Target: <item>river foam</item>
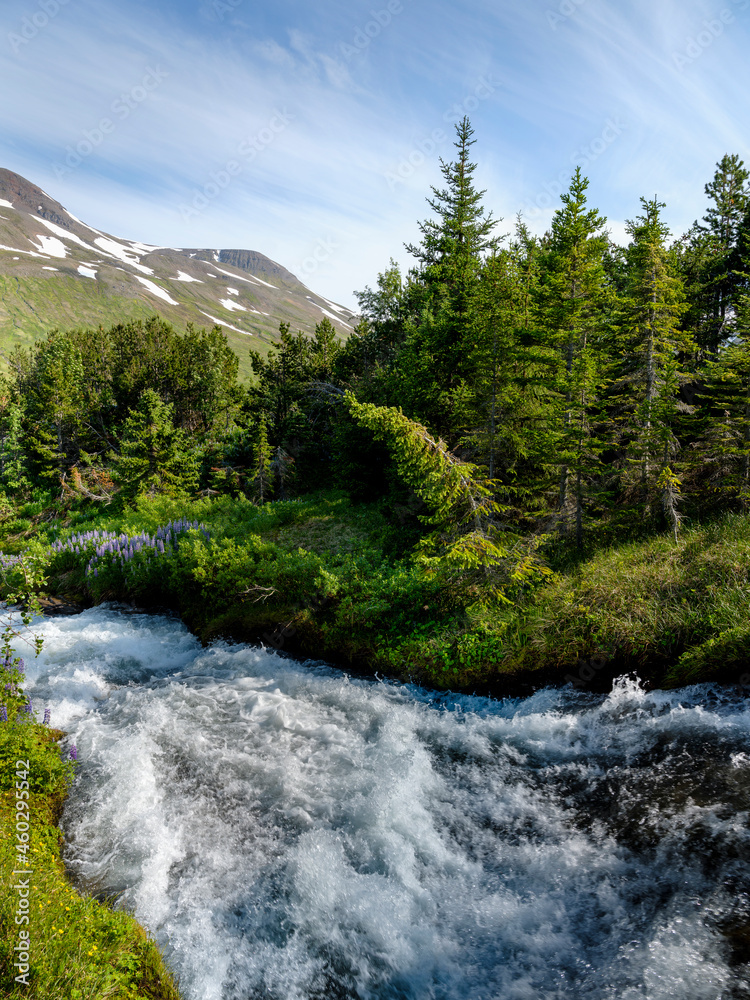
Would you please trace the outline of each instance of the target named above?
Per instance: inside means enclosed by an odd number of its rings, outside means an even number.
[[[709,687],[646,694],[635,681],[620,681],[608,697],[549,688],[521,701],[438,695],[408,686],[354,679],[320,664],[300,664],[268,650],[220,643],[204,650],[177,620],[105,607],[42,623],[46,646],[38,661],[26,660],[35,707],[52,706],[52,724],[69,731],[82,764],[64,814],[67,862],[77,884],[134,910],[164,948],[187,1000],[558,1000],[712,1000],[748,997],[749,892],[750,708],[744,697]]]

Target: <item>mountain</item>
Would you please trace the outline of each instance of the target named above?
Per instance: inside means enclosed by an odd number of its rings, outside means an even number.
[[[356,320],[351,311],[312,292],[289,271],[257,251],[160,247],[113,237],[80,221],[41,189],[12,171],[0,169],[0,351],[5,356],[18,344],[27,346],[53,328],[107,325],[130,319],[145,318],[157,312],[180,330],[189,322],[202,327],[220,325],[240,360],[240,373],[249,372],[248,347],[265,353],[278,339],[279,322],[289,322],[293,331],[313,332],[316,325],[327,315],[342,338],[350,333]]]

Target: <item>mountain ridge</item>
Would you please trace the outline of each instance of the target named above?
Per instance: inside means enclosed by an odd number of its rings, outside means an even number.
[[[84,223],[40,187],[8,169],[0,168],[0,352],[6,356],[16,345],[27,346],[54,328],[107,325],[157,314],[178,327],[220,325],[240,359],[241,373],[249,375],[248,347],[265,354],[278,340],[281,321],[310,335],[322,318],[328,317],[342,338],[352,331],[356,318],[350,310],[311,291],[290,270],[256,250],[164,247],[116,237]]]

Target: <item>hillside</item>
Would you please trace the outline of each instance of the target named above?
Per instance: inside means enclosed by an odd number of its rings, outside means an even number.
[[[328,315],[342,338],[351,331],[354,318],[350,311],[310,291],[290,271],[256,251],[237,249],[213,249],[160,247],[114,237],[80,221],[41,189],[15,173],[0,168],[0,352],[6,356],[17,344],[27,345],[53,328],[107,325],[126,319],[144,318],[157,312],[180,329],[190,322],[198,326],[220,325],[241,361],[241,373],[247,373],[247,348],[264,352],[278,340],[279,322],[289,322],[293,330],[312,333],[316,324]]]

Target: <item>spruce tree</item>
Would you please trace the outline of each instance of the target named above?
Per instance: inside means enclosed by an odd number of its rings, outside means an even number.
[[[549,458],[555,451],[555,418],[556,393],[550,390],[550,374],[556,369],[557,353],[544,340],[535,324],[531,301],[538,287],[540,247],[519,218],[514,239],[508,248],[499,250],[486,261],[479,279],[477,294],[477,314],[470,381],[474,402],[474,428],[465,440],[475,448],[498,492],[511,507],[506,515],[526,520],[541,513],[539,490],[548,473]]]
[[[0,376],[0,489],[11,496],[17,495],[30,485],[28,477],[27,458],[25,453],[23,427],[23,412],[18,400],[13,398],[13,394],[4,377]]]
[[[708,509],[727,506],[737,506],[744,511],[750,510],[750,295],[745,294],[738,301],[736,333],[732,341],[721,349],[717,357],[708,359],[702,372],[703,388],[701,395],[702,415],[698,454],[704,471],[701,484],[705,493],[704,504]]]
[[[253,461],[250,481],[251,497],[261,503],[266,502],[271,496],[273,485],[274,472],[272,460],[272,450],[268,440],[265,414],[261,414],[256,431],[253,449]]]
[[[577,547],[582,547],[584,514],[587,490],[600,471],[599,458],[603,444],[598,439],[590,416],[604,379],[602,365],[608,288],[604,262],[609,246],[608,236],[604,228],[606,221],[597,210],[587,208],[586,193],[588,181],[577,167],[568,191],[561,196],[562,206],[555,213],[542,260],[543,272],[538,294],[538,319],[544,328],[549,344],[558,348],[559,360],[554,385],[560,397],[557,444],[557,461],[559,472],[557,496],[557,519],[565,533],[574,528]]]
[[[497,223],[482,207],[483,191],[476,190],[473,177],[476,167],[470,160],[471,148],[475,142],[469,118],[465,117],[456,127],[456,158],[452,163],[440,162],[446,188],[432,188],[433,196],[427,203],[437,217],[418,224],[423,240],[417,245],[408,244],[406,248],[419,262],[412,281],[421,288],[421,302],[415,303],[417,316],[408,334],[406,346],[399,356],[400,401],[413,413],[452,437],[459,432],[466,418],[467,368],[475,331],[478,278],[486,255],[497,249],[499,241],[491,235]]]
[[[164,403],[154,389],[147,389],[142,394],[137,407],[132,410],[125,421],[118,451],[111,455],[112,477],[125,499],[130,499],[138,494],[153,495],[161,493],[176,496],[192,493],[197,487],[199,466],[196,454],[186,433],[174,425],[172,404]]]
[[[609,407],[615,411],[619,438],[626,458],[622,484],[627,494],[636,490],[642,518],[648,519],[653,515],[655,501],[659,501],[671,526],[676,527],[677,519],[673,501],[679,481],[674,471],[674,459],[680,447],[675,430],[679,412],[686,409],[679,399],[679,389],[689,377],[682,364],[693,355],[695,346],[690,334],[680,329],[680,319],[685,309],[683,284],[674,267],[667,244],[670,231],[661,218],[662,202],[641,198],[642,214],[625,225],[631,241],[625,252],[626,282],[619,310],[616,341],[620,356],[612,371],[613,384],[608,394]]]
[[[729,340],[733,333],[739,296],[742,292],[742,283],[737,274],[741,252],[743,225],[750,207],[750,173],[739,156],[726,154],[717,164],[714,179],[703,189],[711,202],[701,223],[696,223],[684,239],[683,257],[685,264],[685,277],[691,309],[689,319],[703,356],[716,357],[721,345]]]

